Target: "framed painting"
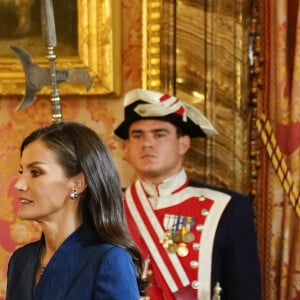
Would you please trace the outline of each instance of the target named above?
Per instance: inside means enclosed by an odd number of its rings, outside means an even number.
[[[76,68],[82,68],[87,70],[91,76],[93,81],[91,88],[87,91],[84,84],[68,82],[59,84],[60,95],[68,94],[72,95],[95,94],[103,95],[112,94],[119,95],[121,88],[121,61],[120,34],[121,0],[69,0],[67,1],[53,1],[57,41],[54,52],[56,56],[55,62],[57,70],[70,70]],[[23,65],[9,46],[14,45],[23,49],[30,54],[32,61],[42,68],[49,68],[47,48],[43,43],[40,15],[40,1],[28,0],[18,4],[12,0],[3,0],[0,5],[0,94],[5,95],[18,94],[24,94],[26,85]],[[51,86],[41,88],[39,94],[50,94]]]

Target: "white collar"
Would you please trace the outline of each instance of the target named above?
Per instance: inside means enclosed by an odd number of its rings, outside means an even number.
[[[147,195],[153,209],[158,209],[167,206],[172,205],[172,196],[174,192],[178,190],[186,184],[187,180],[187,174],[183,168],[179,173],[165,180],[160,184],[156,185],[145,181],[141,179],[141,183]]]

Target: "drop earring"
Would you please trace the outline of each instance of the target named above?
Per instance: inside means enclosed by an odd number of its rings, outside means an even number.
[[[70,198],[73,200],[77,199],[79,195],[76,189],[74,188],[73,188],[70,194]]]

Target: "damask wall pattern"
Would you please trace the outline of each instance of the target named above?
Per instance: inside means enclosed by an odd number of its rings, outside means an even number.
[[[18,200],[14,185],[18,175],[19,163],[19,146],[25,136],[35,129],[51,123],[51,110],[50,97],[44,96],[39,96],[34,104],[23,112],[16,112],[15,109],[23,96],[0,96],[0,215],[0,300],[5,300],[7,265],[12,252],[19,247],[40,237],[40,230],[38,224],[19,220],[16,216],[18,208]],[[64,121],[75,121],[83,123],[96,131],[109,147],[120,172],[122,185],[126,186],[134,176],[132,169],[124,159],[122,149],[122,144],[113,135],[114,126],[123,118],[123,103],[122,94],[116,97],[94,96],[62,96],[61,100],[63,117]],[[142,30],[141,13],[141,0],[122,0],[122,24],[121,28],[122,48],[122,68],[123,72],[122,85],[123,94],[132,88],[141,87],[141,34]]]

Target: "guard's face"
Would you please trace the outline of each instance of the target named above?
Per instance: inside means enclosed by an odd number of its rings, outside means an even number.
[[[73,179],[67,178],[61,165],[57,161],[55,153],[49,149],[43,141],[37,140],[28,145],[23,152],[20,163],[20,176],[15,185],[16,188],[19,194],[20,205],[18,214],[20,219],[27,220],[34,220],[40,222],[49,222],[54,221],[56,222],[65,219],[73,208],[70,207],[75,205],[75,202],[70,199],[70,193],[74,184]]]
[[[139,120],[131,125],[129,129],[129,138],[126,142],[126,147],[129,161],[141,176],[143,178],[157,184],[161,182],[165,179],[174,175],[181,170],[184,155],[187,151],[190,145],[190,140],[189,136],[184,136],[178,137],[176,127],[172,124],[168,122],[159,120]]]

